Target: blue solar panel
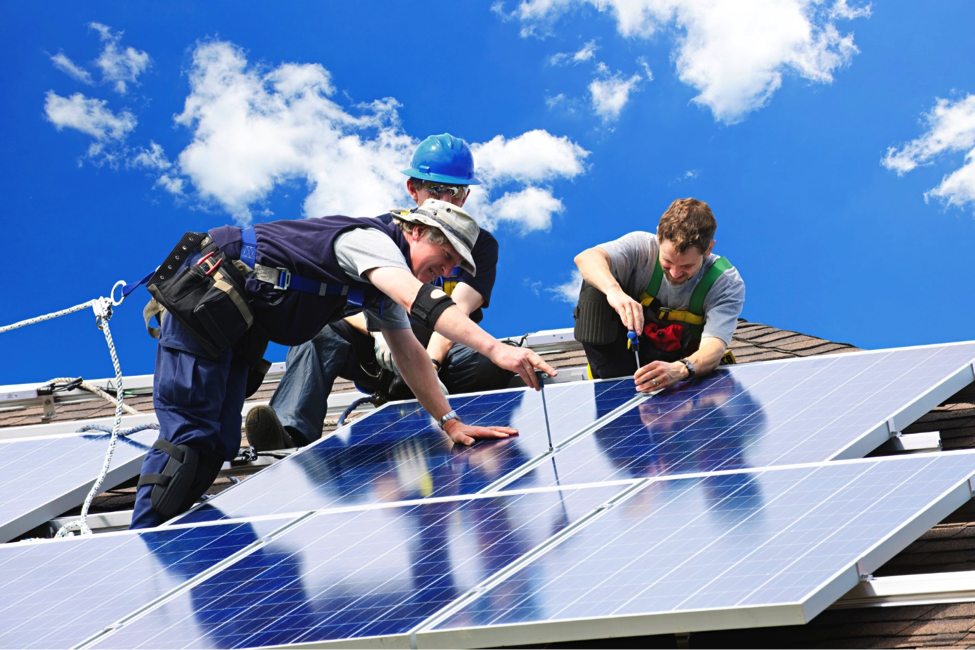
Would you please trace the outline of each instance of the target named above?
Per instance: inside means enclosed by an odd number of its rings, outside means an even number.
[[[785,468],[656,480],[513,575],[452,612],[428,624],[441,639],[418,633],[419,648],[432,641],[439,647],[523,644],[549,641],[807,622],[858,582],[858,569],[870,572],[970,497],[969,479],[975,471],[975,453],[957,453],[839,462],[801,468]]]
[[[814,462],[862,456],[889,438],[887,419],[894,417],[900,429],[971,381],[975,345],[965,344],[852,354],[722,368],[708,378],[651,397],[583,437],[557,454],[554,463],[545,463],[534,472],[531,485],[577,484],[617,479]]]
[[[518,559],[628,486],[619,485],[515,495],[485,497],[319,514],[303,522],[241,560],[101,640],[95,648],[244,647],[403,635],[472,587]]]
[[[511,425],[520,430],[520,435],[506,440],[482,442],[471,448],[454,447],[416,402],[390,404],[332,436],[324,439],[223,493],[176,521],[183,523],[301,511],[419,498],[474,494],[548,450],[541,394],[526,389],[452,398],[451,403],[466,422],[476,424]],[[553,441],[557,444],[635,397],[632,380],[553,384],[545,389]]]
[[[109,434],[83,435],[78,434],[0,442],[0,541],[8,541],[81,504],[101,470],[109,439]],[[112,472],[104,485],[106,489],[139,474],[141,459],[159,433],[149,430],[134,433],[130,438],[120,438],[113,455]]]
[[[122,533],[7,545],[0,545],[0,611],[0,648],[58,648],[76,645],[249,545],[259,537],[283,526],[289,519],[274,521],[160,529],[139,533]]]

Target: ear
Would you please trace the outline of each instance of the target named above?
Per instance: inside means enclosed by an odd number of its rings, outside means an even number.
[[[422,226],[414,224],[412,232],[411,238],[417,242],[421,240],[426,229]]]
[[[707,250],[704,256],[705,257],[706,257],[711,254],[716,242],[716,240],[712,240],[710,245]]]
[[[418,193],[415,187],[416,181],[412,178],[408,178],[406,184],[408,192],[415,203],[419,204],[419,198]]]
[[[459,203],[458,207],[463,207],[463,206],[466,202],[466,200],[470,197],[471,191],[470,187],[468,187],[465,194],[463,199]]]

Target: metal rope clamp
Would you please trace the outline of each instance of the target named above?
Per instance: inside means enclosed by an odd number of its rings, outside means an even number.
[[[110,298],[102,297],[92,302],[92,308],[96,317],[96,324],[99,329],[103,329],[112,316],[112,312],[113,300]]]

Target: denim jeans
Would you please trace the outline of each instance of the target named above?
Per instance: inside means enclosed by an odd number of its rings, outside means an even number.
[[[360,390],[371,393],[379,388],[378,378],[365,371],[355,349],[370,349],[359,340],[355,348],[349,339],[355,337],[372,338],[348,327],[337,324],[327,326],[309,342],[289,349],[286,360],[286,370],[270,402],[282,425],[289,428],[289,433],[296,431],[306,439],[296,441],[304,444],[316,440],[321,436],[323,422],[327,413],[327,399],[337,377],[354,381]],[[451,394],[506,388],[513,374],[496,366],[488,359],[471,348],[455,343],[446,358],[439,376]]]

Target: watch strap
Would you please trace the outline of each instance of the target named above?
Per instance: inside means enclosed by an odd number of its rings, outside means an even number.
[[[442,429],[447,421],[454,419],[460,420],[459,416],[455,410],[451,409],[450,411],[441,417],[438,421],[438,426]]]

